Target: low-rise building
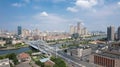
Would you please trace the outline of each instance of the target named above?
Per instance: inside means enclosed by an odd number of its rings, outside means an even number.
[[[46,66],[52,67],[56,64],[52,61],[50,60],[47,61],[43,64]]]
[[[45,59],[40,59],[40,62],[44,63],[45,66],[52,67],[56,64],[48,58],[43,58]]]
[[[10,63],[8,58],[6,59],[4,59],[0,60],[0,67],[10,67]]]
[[[98,67],[120,67],[120,53],[112,52],[101,52],[103,53],[95,54],[90,55],[89,62],[93,64],[96,64],[97,66]]]
[[[19,62],[21,62],[30,61],[31,59],[32,58],[28,55],[30,54],[24,53],[20,53],[17,57]]]
[[[4,46],[5,43],[6,45],[6,41],[4,41],[0,40],[0,46]]]
[[[12,40],[12,44],[22,43],[22,40]]]
[[[84,46],[84,47],[81,46],[79,47],[70,48],[68,51],[71,56],[80,57],[87,56],[85,55],[90,55],[92,51],[93,50],[89,47]]]

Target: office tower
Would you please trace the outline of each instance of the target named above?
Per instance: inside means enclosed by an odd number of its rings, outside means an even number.
[[[18,26],[18,35],[21,35],[22,33],[22,27],[20,26]]]
[[[107,37],[108,41],[114,41],[114,31],[115,31],[113,26],[109,26],[111,27],[107,27]]]
[[[81,22],[78,22],[77,25],[77,32],[80,36],[81,32]]]
[[[75,26],[71,25],[70,28],[70,34],[74,34],[75,32]]]
[[[77,26],[74,26],[74,33],[77,33]]]
[[[87,35],[87,28],[85,26],[82,31],[83,36],[84,35]]]
[[[30,36],[30,31],[26,29],[23,29],[22,32],[22,37],[25,37]]]
[[[120,39],[120,25],[118,28],[118,35],[117,36],[119,41]]]
[[[37,29],[33,30],[34,35],[39,35],[40,34],[40,30],[36,28]]]

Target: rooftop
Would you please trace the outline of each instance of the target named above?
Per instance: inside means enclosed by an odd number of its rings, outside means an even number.
[[[4,59],[0,60],[0,67],[10,67],[9,61],[8,57],[7,59]]]
[[[0,63],[5,62],[9,62],[9,61],[8,57],[7,59],[4,59],[0,60]]]
[[[74,47],[70,47],[70,49],[84,49],[82,50],[87,49],[91,47],[88,46],[78,46]]]
[[[45,62],[49,60],[49,58],[43,58],[45,59],[40,59],[41,62]]]
[[[30,57],[29,54],[25,53],[22,53],[17,56],[22,59]]]
[[[99,55],[111,58],[116,59],[120,59],[120,52],[107,51],[104,51],[104,52],[97,54]]]

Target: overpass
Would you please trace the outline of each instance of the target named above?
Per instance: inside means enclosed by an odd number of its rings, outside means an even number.
[[[44,53],[49,54],[50,53],[58,56],[62,58],[68,62],[72,62],[73,63],[79,67],[96,67],[86,62],[81,61],[75,58],[64,53],[60,50],[47,45],[47,43],[46,42],[41,40],[36,40],[38,41],[31,41],[26,43],[28,44],[32,47]]]

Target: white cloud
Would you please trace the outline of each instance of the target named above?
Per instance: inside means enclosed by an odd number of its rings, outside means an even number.
[[[40,16],[48,16],[47,12],[43,11],[41,14],[40,12]]]
[[[78,10],[77,9],[72,7],[68,7],[67,10],[73,12],[78,12]]]
[[[118,2],[118,5],[120,5],[120,2]]]
[[[44,11],[45,12],[38,13],[32,17],[34,18],[34,19],[39,21],[42,22],[55,23],[63,22],[67,22],[67,20],[62,17],[59,16],[55,14],[48,14],[48,13]]]
[[[29,1],[31,0],[23,0],[19,3],[17,3],[17,2],[12,4],[12,6],[17,7],[21,7],[26,5],[31,2]]]
[[[98,0],[76,0],[74,4],[76,5],[72,7],[69,7],[66,9],[72,12],[77,12],[81,9],[85,9],[86,11],[86,9],[91,10],[91,8],[94,12],[95,9],[92,8],[97,5],[98,5]],[[100,2],[100,1],[99,0],[99,2]]]
[[[96,5],[97,5],[97,0],[77,0],[75,4],[77,5],[75,6],[86,8],[90,8]]]
[[[51,0],[55,3],[62,2],[66,0]]]
[[[16,7],[20,7],[24,5],[20,3],[13,3],[12,6]]]

